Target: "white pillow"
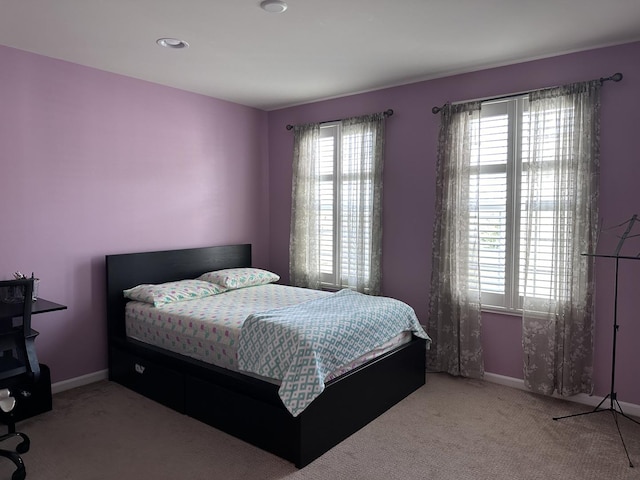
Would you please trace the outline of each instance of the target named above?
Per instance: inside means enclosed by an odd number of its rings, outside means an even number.
[[[252,286],[262,285],[278,281],[281,278],[275,273],[265,270],[247,267],[248,268],[237,268],[214,271],[203,274],[197,279],[217,284],[227,289],[237,289]]]
[[[181,280],[159,284],[142,284],[132,288],[123,291],[125,297],[130,299],[144,302],[152,304],[157,307],[170,303],[197,299],[222,293],[227,290],[220,285],[200,280]]]

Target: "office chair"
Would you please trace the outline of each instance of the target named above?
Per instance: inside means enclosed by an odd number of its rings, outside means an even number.
[[[8,388],[0,389],[0,414],[4,423],[8,425],[8,433],[0,436],[0,442],[17,437],[23,439],[20,443],[16,445],[15,450],[0,449],[0,456],[7,458],[13,462],[16,466],[16,470],[12,474],[11,480],[24,480],[26,476],[26,471],[25,466],[20,454],[25,453],[29,450],[30,444],[30,440],[27,435],[20,432],[16,432],[15,427],[15,423],[12,417],[12,411],[15,406],[16,401],[11,392]]]
[[[16,400],[12,393],[10,388],[20,382],[28,381],[33,383],[39,379],[40,369],[35,349],[35,342],[38,332],[31,328],[32,299],[34,279],[25,279],[0,281],[0,333],[0,420],[8,426],[8,433],[0,437],[0,443],[11,438],[19,437],[23,440],[16,446],[15,451],[0,448],[0,456],[10,459],[17,466],[12,475],[12,480],[23,480],[26,476],[25,466],[20,454],[29,451],[30,439],[24,434],[16,431],[14,418],[12,412],[16,404]]]

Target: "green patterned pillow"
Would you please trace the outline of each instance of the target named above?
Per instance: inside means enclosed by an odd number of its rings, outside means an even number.
[[[224,287],[201,280],[182,280],[160,284],[142,284],[132,288],[123,291],[125,297],[130,299],[152,304],[157,307],[171,303],[202,298],[222,293],[227,290]]]
[[[278,281],[281,278],[276,274],[269,271],[256,268],[234,268],[208,272],[197,278],[200,280],[204,280],[211,283],[220,285],[227,289],[237,289],[252,286],[262,285]]]

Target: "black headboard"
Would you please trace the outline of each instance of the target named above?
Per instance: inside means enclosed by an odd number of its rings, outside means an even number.
[[[145,283],[160,283],[177,280],[195,278],[205,272],[229,268],[251,267],[251,244],[241,244],[174,250],[106,255],[107,312],[108,332],[110,340],[117,337],[125,339],[125,308],[126,300],[123,295],[123,290]]]

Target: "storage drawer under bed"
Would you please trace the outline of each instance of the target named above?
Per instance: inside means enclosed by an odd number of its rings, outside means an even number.
[[[110,380],[117,382],[139,393],[181,413],[185,413],[185,376],[181,373],[149,360],[115,348],[110,349],[110,361],[111,365]]]

